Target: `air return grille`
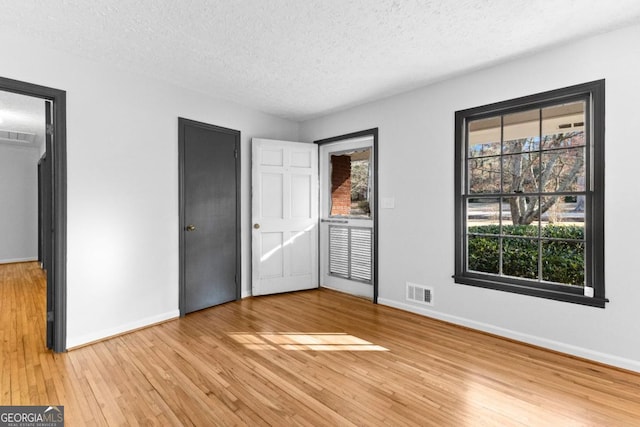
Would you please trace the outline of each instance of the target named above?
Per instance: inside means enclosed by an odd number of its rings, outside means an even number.
[[[427,305],[433,305],[433,288],[429,287],[408,282],[406,282],[407,300]]]

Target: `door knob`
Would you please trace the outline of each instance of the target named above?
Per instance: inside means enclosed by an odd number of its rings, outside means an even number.
[[[258,229],[260,228],[260,224],[257,223],[253,225],[254,229]]]
[[[193,225],[191,224],[186,226],[186,231],[195,231],[196,229],[197,228]]]

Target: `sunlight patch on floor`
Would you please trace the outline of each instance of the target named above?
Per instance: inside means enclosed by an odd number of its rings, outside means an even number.
[[[284,332],[246,333],[239,332],[237,333],[228,333],[230,337],[250,350],[277,350],[300,351],[389,351],[388,349],[351,335],[344,333],[318,333]]]

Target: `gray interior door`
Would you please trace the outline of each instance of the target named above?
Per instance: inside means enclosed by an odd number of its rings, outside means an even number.
[[[240,260],[239,217],[239,146],[240,132],[184,119],[179,119],[180,136],[181,216],[181,275],[180,310],[182,315],[219,304],[239,299],[239,264]]]

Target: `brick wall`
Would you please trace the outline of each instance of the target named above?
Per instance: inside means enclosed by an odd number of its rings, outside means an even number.
[[[351,210],[351,157],[347,155],[331,156],[331,167],[332,165],[331,182],[332,185],[331,192],[332,203],[331,208],[331,215],[349,215]]]

